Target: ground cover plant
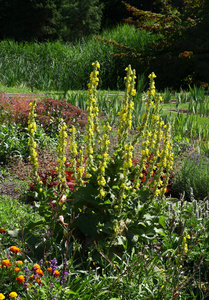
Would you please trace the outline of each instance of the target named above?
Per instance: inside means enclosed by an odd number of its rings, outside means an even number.
[[[177,171],[183,172],[181,164],[184,159],[189,159],[188,153],[194,153],[198,149],[202,164],[190,176],[197,177],[205,162],[208,151],[207,143],[202,139],[201,144],[193,143],[192,136],[174,135],[174,129],[160,111],[162,97],[155,92],[155,73],[150,74],[150,83],[146,94],[137,94],[135,86],[135,73],[129,65],[126,71],[124,98],[118,98],[119,105],[114,123],[110,114],[104,113],[99,107],[102,101],[98,96],[97,89],[99,78],[99,63],[95,61],[90,77],[86,106],[87,122],[84,131],[77,120],[72,123],[60,113],[59,106],[57,112],[58,129],[50,127],[48,133],[43,126],[41,134],[37,135],[41,123],[38,99],[31,98],[27,111],[28,122],[27,126],[28,146],[30,153],[31,172],[30,189],[18,200],[11,203],[9,198],[1,197],[2,205],[1,215],[5,214],[0,223],[0,257],[1,261],[0,276],[0,298],[8,299],[139,299],[208,299],[208,213],[208,197],[201,198],[202,193],[196,181],[195,187],[201,193],[199,198],[192,182],[186,191],[183,187],[176,198],[169,197],[172,187],[168,180],[178,179]],[[45,134],[50,142],[42,148],[54,150],[54,161],[48,171],[41,166],[41,160],[48,160],[39,149],[42,145],[40,137]],[[135,98],[142,100],[139,121],[134,114]],[[8,125],[8,119],[3,116],[2,123]],[[3,178],[7,176],[5,170],[1,168]],[[32,212],[33,216],[26,214],[27,210]],[[9,209],[11,217],[6,217]],[[56,142],[50,144],[53,137]]]

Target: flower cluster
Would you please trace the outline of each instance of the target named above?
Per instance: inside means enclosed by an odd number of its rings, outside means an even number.
[[[19,296],[22,291],[23,293],[27,292],[28,296],[34,294],[37,290],[37,288],[40,288],[45,285],[50,284],[51,288],[56,282],[56,285],[64,286],[66,284],[69,273],[67,270],[68,265],[66,259],[64,259],[63,265],[62,269],[59,269],[56,258],[46,262],[40,261],[40,264],[36,263],[29,267],[28,262],[24,262],[20,260],[15,260],[16,256],[12,256],[11,259],[5,259],[1,261],[0,268],[3,276],[8,277],[5,275],[9,274],[10,280],[13,281],[11,286],[16,287],[16,291],[12,291],[6,295],[7,294],[0,293],[0,300],[5,299],[9,296],[10,298],[15,299]],[[11,246],[10,251],[15,254],[21,253],[20,249],[15,246]]]
[[[29,113],[28,120],[28,127],[29,137],[28,144],[30,151],[30,155],[29,159],[33,168],[33,170],[35,178],[35,182],[39,184],[40,180],[38,173],[38,168],[39,168],[37,156],[36,147],[35,137],[36,127],[37,129],[35,119],[36,115],[35,112],[36,102],[35,100],[29,104],[31,108]]]
[[[18,275],[20,276],[16,277],[15,274],[21,272],[21,269],[20,269],[23,263],[21,260],[16,261],[12,261],[9,259],[3,259],[0,266],[5,273],[7,269],[8,269],[10,273],[10,276],[15,276],[16,278],[16,282],[19,283],[24,281],[24,276],[22,275]],[[21,253],[20,249],[19,248],[15,246],[11,246],[9,251],[15,254]],[[18,295],[17,293],[13,291],[14,292],[10,292],[9,296],[11,299],[15,299],[19,296]],[[1,293],[0,294],[0,300],[3,299],[5,299],[5,295]]]

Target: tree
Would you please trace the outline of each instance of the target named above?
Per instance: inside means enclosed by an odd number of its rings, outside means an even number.
[[[63,0],[60,11],[61,15],[60,24],[59,34],[62,39],[67,40],[73,40],[78,39],[84,36],[87,36],[93,34],[98,33],[101,27],[102,9],[103,5],[99,3],[99,0],[88,0],[90,1],[82,0],[77,1],[75,0]]]
[[[118,57],[125,58],[133,63],[138,72],[147,74],[153,71],[157,74],[157,85],[161,88],[171,86],[175,88],[184,87],[185,83],[185,79],[192,76],[195,83],[198,77],[200,80],[209,82],[209,72],[200,75],[198,68],[198,61],[207,65],[209,52],[208,43],[206,37],[209,38],[208,14],[209,10],[209,5],[207,0],[180,0],[176,1],[166,0],[157,1],[159,12],[146,11],[137,8],[127,3],[123,2],[126,8],[133,16],[124,20],[135,27],[137,31],[144,30],[150,33],[151,36],[158,35],[158,40],[154,39],[142,49],[137,48],[125,47],[116,43],[115,41],[101,40],[102,42],[111,43],[115,45],[117,49],[123,49],[121,54],[118,53],[112,54]],[[198,49],[196,45],[202,46]]]
[[[0,0],[1,13],[0,16],[0,39],[7,38],[12,38],[18,41],[21,40],[31,40],[36,39],[41,40],[56,37],[56,23],[59,17],[59,13],[58,11],[60,3],[60,0]]]

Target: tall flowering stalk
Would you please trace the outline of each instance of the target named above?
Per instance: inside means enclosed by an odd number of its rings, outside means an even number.
[[[140,178],[143,178],[143,172],[146,168],[146,163],[150,156],[151,152],[151,146],[154,146],[157,135],[157,133],[155,129],[153,133],[153,131],[148,129],[149,120],[150,116],[150,112],[153,107],[154,103],[153,98],[155,95],[155,85],[154,78],[156,78],[156,76],[153,72],[149,75],[150,83],[149,88],[147,92],[148,98],[146,105],[146,110],[142,118],[142,122],[140,126],[137,128],[138,132],[133,141],[133,144],[137,143],[140,138],[144,139],[143,140],[141,144],[141,157],[139,166],[137,166],[137,171],[136,173],[134,185],[135,185],[135,189],[139,189],[141,182]],[[152,115],[154,115],[159,118],[159,116],[155,114]],[[151,139],[152,140],[152,144],[150,144]]]
[[[165,131],[164,133],[163,142],[163,146],[160,150],[159,157],[159,161],[157,164],[157,170],[155,176],[154,175],[153,180],[154,186],[152,187],[153,195],[154,196],[159,196],[159,195],[163,196],[166,191],[166,188],[168,183],[169,175],[169,171],[172,169],[173,161],[172,145],[170,137],[170,128],[169,124],[165,125],[164,126]],[[164,182],[163,180],[164,170],[166,170],[166,174],[164,177]],[[151,185],[151,183],[148,184]]]
[[[148,126],[150,114],[150,112],[153,107],[154,103],[153,99],[155,95],[155,83],[154,79],[157,77],[153,71],[148,77],[150,80],[149,88],[147,92],[148,98],[147,102],[145,103],[146,107],[146,110],[142,117],[142,121],[140,126],[138,126],[137,131],[138,129],[138,134],[135,136],[134,143],[138,141],[138,140],[146,131]]]
[[[151,152],[149,158],[149,165],[147,169],[147,173],[146,177],[144,181],[144,185],[146,185],[151,177],[153,177],[154,172],[156,168],[156,163],[159,156],[160,143],[163,136],[163,132],[161,129],[162,125],[164,125],[164,121],[160,120],[159,113],[159,104],[161,100],[162,102],[162,98],[163,97],[159,96],[155,98],[153,108],[153,112],[151,120],[151,130],[148,131],[148,144],[151,150]]]
[[[97,103],[97,88],[99,80],[98,76],[99,72],[98,70],[100,67],[100,63],[96,62],[92,64],[93,66],[93,70],[90,75],[90,81],[88,85],[89,97],[87,104],[88,119],[87,122],[87,130],[85,138],[86,145],[86,149],[85,149],[87,157],[86,165],[87,169],[86,177],[91,177],[90,173],[88,172],[95,169],[94,163],[94,159],[93,155],[95,148],[95,144],[96,136],[99,140],[99,128],[98,115],[99,111]]]
[[[28,131],[29,135],[28,144],[30,150],[30,154],[29,159],[31,163],[32,166],[36,184],[40,183],[40,179],[38,173],[39,166],[38,163],[37,154],[36,149],[35,134],[37,128],[35,120],[36,115],[35,112],[36,102],[35,100],[29,104],[31,108],[28,116]]]
[[[134,108],[134,104],[133,99],[136,93],[135,86],[135,81],[136,77],[135,74],[135,70],[132,70],[130,65],[125,69],[127,72],[127,74],[125,78],[125,91],[124,104],[122,108],[121,112],[118,113],[119,117],[118,139],[118,144],[123,148],[125,144],[126,140],[128,136],[128,132],[132,127],[132,112]]]
[[[122,212],[123,200],[126,199],[126,192],[132,187],[128,183],[128,175],[130,171],[132,164],[132,153],[133,147],[130,141],[126,142],[129,136],[129,131],[132,127],[132,112],[134,108],[134,103],[133,98],[136,94],[135,83],[136,76],[135,74],[135,70],[132,70],[130,64],[125,70],[127,73],[125,78],[125,89],[124,104],[122,108],[121,112],[118,113],[119,117],[118,138],[118,153],[123,159],[122,172],[120,188],[119,195],[119,204],[118,209],[120,213]]]
[[[77,174],[76,181],[79,186],[83,184],[83,176],[85,171],[84,162],[84,153],[83,149],[80,149],[79,152],[79,157],[77,159],[78,166],[77,169]]]
[[[71,134],[69,138],[69,144],[70,156],[70,160],[72,165],[72,169],[75,180],[77,179],[77,162],[76,158],[78,153],[77,147],[76,136],[76,129],[73,125],[72,128],[70,130]]]
[[[109,139],[109,132],[111,129],[111,128],[108,122],[107,124],[103,126],[104,132],[104,133],[102,136],[102,138],[100,144],[100,148],[101,158],[99,162],[98,169],[98,174],[97,181],[100,188],[100,197],[104,197],[105,196],[105,192],[104,187],[106,185],[105,174],[105,169],[106,169],[109,156],[108,151],[110,142]]]
[[[83,178],[82,180],[85,171],[84,164],[84,156],[83,149],[80,149],[78,152],[78,145],[76,141],[76,134],[77,132],[75,127],[73,125],[72,128],[70,130],[71,134],[69,138],[69,144],[70,156],[70,160],[72,165],[72,169],[75,180],[79,186],[83,184]]]
[[[132,166],[133,165],[132,160],[133,152],[132,154],[133,147],[131,143],[127,143],[126,145],[125,143],[124,150],[125,152],[123,158],[124,160],[122,170],[123,170],[122,177],[119,194],[119,211],[121,215],[123,204],[123,200],[127,198],[127,194],[126,196],[127,191],[131,190],[132,186],[130,185],[130,181],[128,180],[128,176],[130,172],[130,169]]]
[[[67,134],[66,129],[67,127],[65,123],[62,123],[61,126],[59,133],[59,144],[57,149],[58,153],[58,159],[57,157],[58,166],[57,170],[58,174],[58,180],[59,182],[64,184],[65,188],[66,186],[66,181],[65,168],[65,164],[66,160],[65,151],[67,143]]]

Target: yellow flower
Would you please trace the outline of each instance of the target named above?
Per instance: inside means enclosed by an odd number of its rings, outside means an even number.
[[[105,196],[105,191],[102,189],[100,189],[100,194],[102,197]]]
[[[20,260],[19,260],[15,262],[15,265],[22,265],[24,263]]]
[[[16,292],[11,292],[9,295],[10,298],[15,298],[16,300],[17,296],[18,296]]]
[[[5,297],[1,292],[0,294],[0,300],[6,299],[5,298]]]

